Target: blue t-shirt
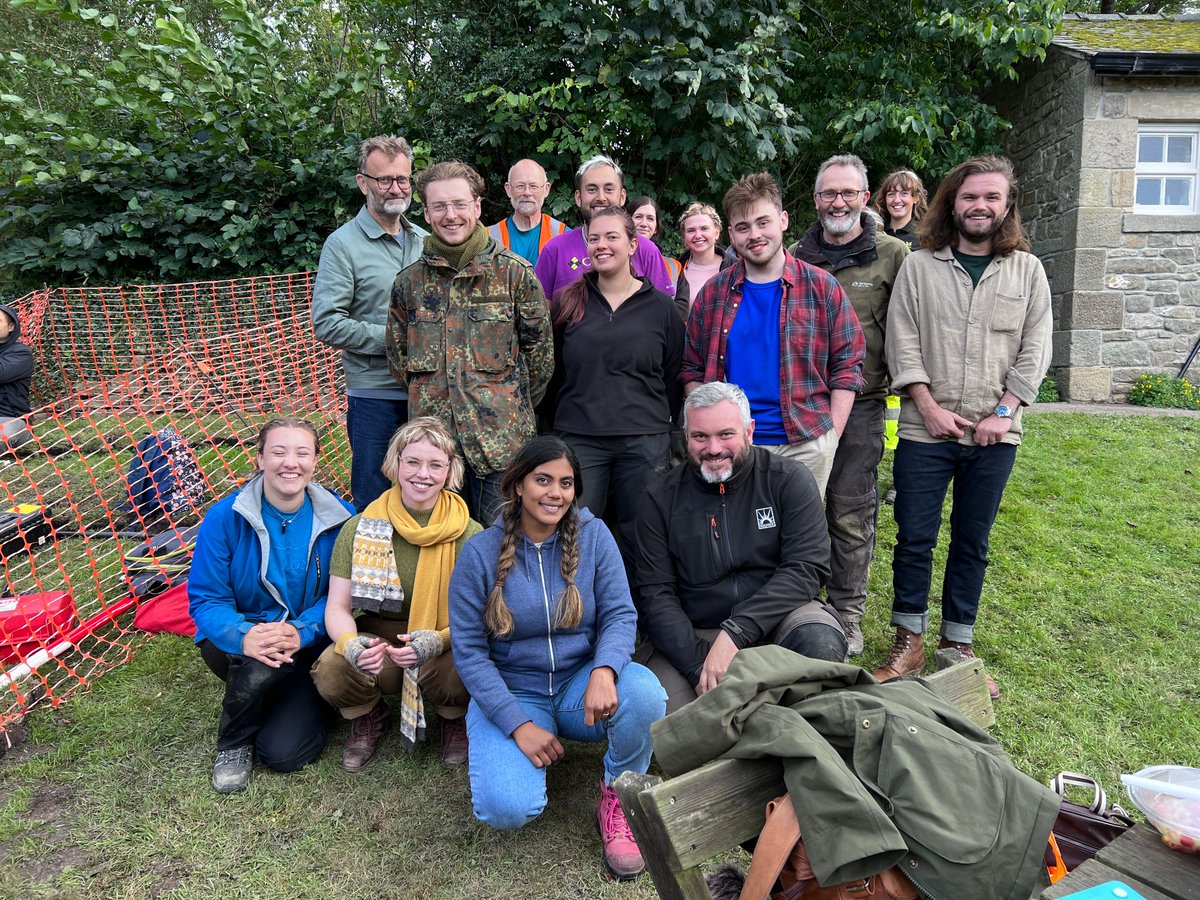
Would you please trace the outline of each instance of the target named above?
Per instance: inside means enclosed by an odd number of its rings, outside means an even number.
[[[512,252],[524,258],[532,264],[536,264],[540,252],[539,242],[541,227],[541,219],[536,221],[534,227],[527,231],[520,231],[517,227],[514,219],[511,215],[508,219],[508,233]]]
[[[301,508],[293,513],[284,513],[276,509],[264,498],[262,502],[263,521],[268,533],[271,549],[267,566],[267,580],[277,588],[291,609],[296,610],[301,609],[307,571],[308,546],[313,524],[313,508],[310,498],[306,495]]]
[[[778,279],[767,283],[743,282],[743,295],[727,340],[726,357],[726,380],[739,386],[747,395],[755,423],[754,444],[774,445],[788,443],[783,420],[780,392],[780,338],[779,317],[782,298],[782,280]]]

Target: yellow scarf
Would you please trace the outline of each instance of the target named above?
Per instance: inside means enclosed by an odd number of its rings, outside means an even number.
[[[391,541],[392,530],[409,544],[421,548],[415,575],[408,619],[408,631],[435,630],[440,632],[445,647],[449,648],[448,588],[456,556],[455,543],[468,527],[469,516],[466,504],[460,496],[447,490],[441,490],[427,525],[422,528],[404,506],[401,487],[395,486],[367,506],[361,518],[354,539],[352,574],[352,595],[360,608],[388,609],[391,605],[385,598],[397,594],[403,599]],[[373,596],[375,603],[364,607],[360,600]]]

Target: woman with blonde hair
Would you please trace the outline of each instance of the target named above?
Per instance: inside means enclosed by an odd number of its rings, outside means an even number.
[[[637,617],[616,544],[604,524],[578,505],[580,466],[571,447],[559,438],[544,435],[522,446],[502,476],[504,507],[499,521],[467,543],[452,579],[450,606],[456,665],[471,696],[467,718],[470,741],[469,771],[474,812],[478,819],[498,829],[518,828],[537,817],[547,804],[546,768],[564,756],[559,736],[580,741],[607,741],[597,818],[605,865],[618,880],[636,877],[645,866],[611,784],[622,771],[646,772],[651,756],[650,724],[665,713],[665,694],[651,670],[631,661]]]
[[[325,626],[335,641],[313,667],[313,678],[322,696],[354,724],[343,751],[343,769],[357,773],[375,754],[391,716],[383,695],[401,695],[401,744],[409,750],[425,735],[424,699],[431,701],[441,721],[441,761],[450,768],[466,761],[465,717],[468,695],[453,665],[448,597],[451,573],[465,541],[482,529],[468,515],[466,504],[454,490],[461,487],[465,468],[446,425],[437,417],[419,417],[400,427],[388,443],[381,469],[394,486],[346,523],[333,550]]]
[[[910,169],[899,169],[886,176],[875,196],[874,207],[883,219],[885,232],[905,242],[911,251],[921,249],[916,227],[928,208],[927,193],[920,177]]]
[[[736,261],[736,255],[728,253],[727,248],[719,243],[722,225],[721,219],[715,208],[708,204],[692,201],[679,217],[679,229],[686,249],[680,260],[682,268],[677,281],[676,292],[676,303],[682,307],[685,317],[699,291],[713,276]]]

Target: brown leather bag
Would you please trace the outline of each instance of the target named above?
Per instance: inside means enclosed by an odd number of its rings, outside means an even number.
[[[861,880],[823,887],[815,879],[801,835],[790,795],[785,794],[767,803],[766,820],[755,847],[750,869],[742,888],[739,900],[800,900],[918,900],[918,892],[909,879],[896,867]],[[772,893],[777,880],[782,890]]]

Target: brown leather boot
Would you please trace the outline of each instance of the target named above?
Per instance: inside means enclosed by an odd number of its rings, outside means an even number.
[[[389,723],[391,713],[381,698],[372,709],[365,714],[353,720],[351,733],[343,748],[342,763],[345,771],[355,773],[362,769],[374,756]]]
[[[875,678],[882,681],[901,676],[920,674],[924,672],[926,666],[925,651],[922,635],[914,633],[901,626],[897,626],[894,643],[884,663],[872,673]]]
[[[967,658],[977,658],[972,649],[972,644],[952,641],[942,636],[937,649],[952,649],[957,651]],[[1001,693],[997,684],[985,668],[985,676],[989,694],[993,701],[997,700]]]
[[[465,716],[453,719],[441,718],[440,736],[441,740],[441,763],[448,768],[457,768],[467,761],[469,747]]]

